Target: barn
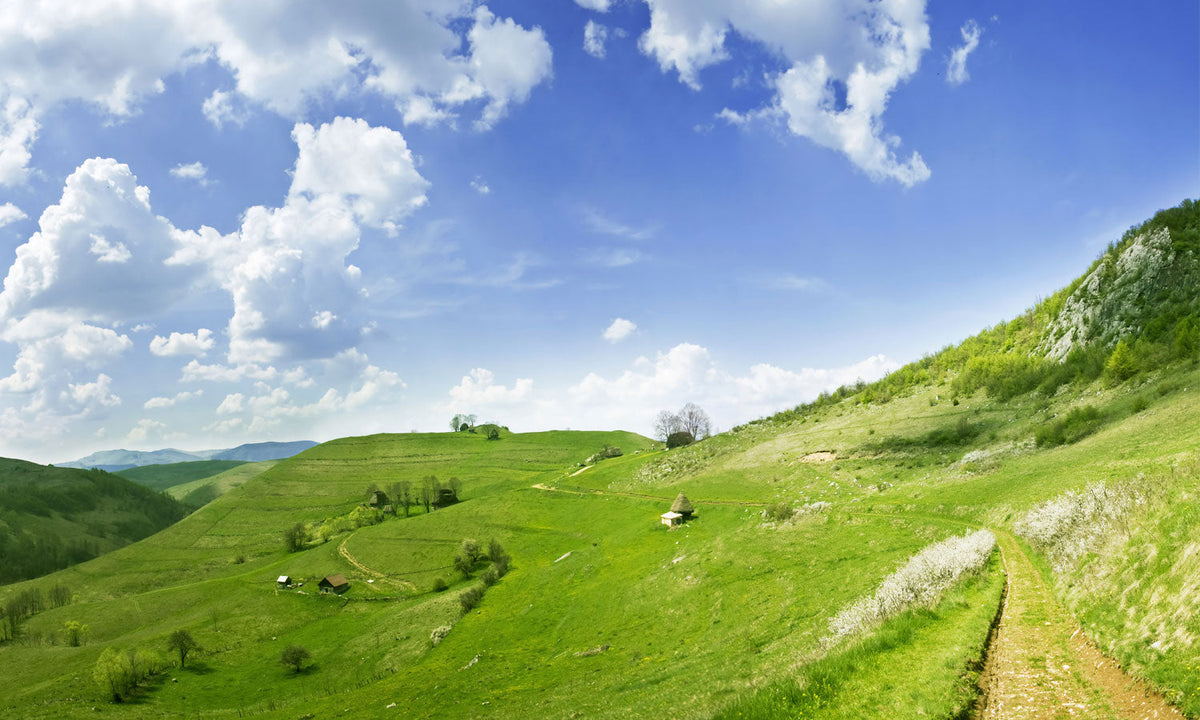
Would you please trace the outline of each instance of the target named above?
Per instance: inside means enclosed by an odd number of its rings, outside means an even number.
[[[319,591],[323,593],[330,593],[341,594],[349,589],[349,581],[341,574],[334,574],[321,579],[318,584]]]

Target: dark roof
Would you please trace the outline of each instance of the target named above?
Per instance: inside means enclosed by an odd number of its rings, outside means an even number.
[[[349,584],[345,577],[341,574],[336,574],[327,576],[319,582],[319,586],[341,587]]]

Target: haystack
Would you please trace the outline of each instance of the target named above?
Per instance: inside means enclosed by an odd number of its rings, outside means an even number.
[[[694,512],[694,508],[690,500],[681,492],[671,505],[670,510],[679,514],[686,518],[691,517]]]

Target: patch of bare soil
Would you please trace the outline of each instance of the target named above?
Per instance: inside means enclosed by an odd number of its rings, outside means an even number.
[[[982,695],[973,715],[981,720],[1014,720],[1064,718],[1183,719],[1183,715],[1137,679],[1132,678],[1091,644],[1045,585],[1039,573],[1011,535],[999,534],[1008,581],[1005,603],[980,680]]]
[[[831,451],[816,451],[808,454],[800,458],[800,462],[811,463],[821,463],[834,461],[836,458],[836,453]]]

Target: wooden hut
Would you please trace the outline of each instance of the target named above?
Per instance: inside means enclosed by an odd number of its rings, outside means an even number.
[[[388,496],[382,490],[377,490],[372,492],[368,503],[370,507],[383,509],[382,508],[390,503]]]
[[[292,583],[292,579],[287,575],[282,575],[277,578],[277,584],[279,589],[285,589],[290,587]]]
[[[683,521],[683,515],[677,512],[669,511],[660,515],[662,524],[671,527],[681,525]]]
[[[690,500],[681,492],[671,505],[670,510],[681,515],[684,520],[689,519],[694,513],[694,508]]]
[[[349,581],[341,574],[334,574],[321,579],[318,584],[319,591],[323,593],[330,593],[341,594],[349,589]]]

